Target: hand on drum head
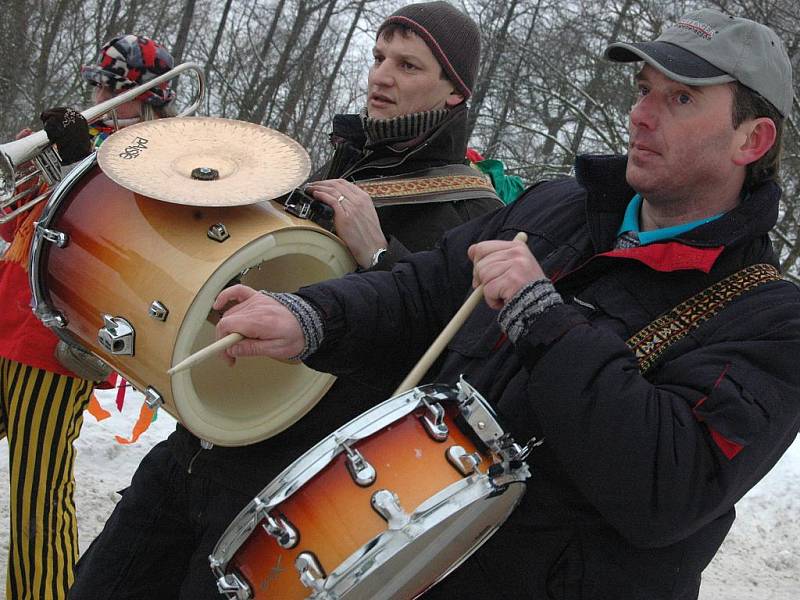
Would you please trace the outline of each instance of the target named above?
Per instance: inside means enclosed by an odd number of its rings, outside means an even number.
[[[378,249],[387,247],[388,243],[383,233],[371,196],[352,183],[343,179],[333,179],[313,182],[306,187],[306,191],[312,194],[317,199],[334,209],[334,224],[336,233],[344,242],[362,268],[370,268],[373,256]]]
[[[547,277],[525,242],[517,240],[508,241],[492,240],[469,246],[468,255],[473,264],[473,287],[484,286],[483,292],[485,300],[489,306],[495,309],[501,309],[507,301],[514,297],[520,289],[529,283]]]
[[[233,332],[242,334],[245,339],[228,348],[223,355],[232,366],[237,357],[264,356],[283,360],[300,354],[305,347],[305,339],[299,323],[292,313],[284,306],[272,298],[244,285],[236,285],[222,291],[214,302],[213,309],[222,310],[232,303],[236,303],[226,309],[216,326],[217,340]]]

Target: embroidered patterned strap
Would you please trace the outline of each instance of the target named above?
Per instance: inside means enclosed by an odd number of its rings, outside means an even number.
[[[444,167],[431,168],[403,175],[356,181],[356,185],[369,194],[376,206],[383,206],[409,203],[442,202],[478,197],[497,196],[491,181],[486,175],[467,165],[449,165]],[[498,205],[502,205],[499,198]]]
[[[424,178],[417,178],[385,182],[361,182],[357,185],[373,197],[388,198],[411,195],[429,194],[476,188],[494,191],[491,182],[485,177],[481,175],[470,176],[453,175],[447,176]]]
[[[710,286],[654,320],[647,326],[632,336],[626,343],[634,352],[639,363],[639,368],[642,373],[647,372],[670,345],[682,338],[705,321],[718,313],[729,303],[744,293],[764,283],[780,280],[782,276],[774,266],[766,264],[756,264],[745,268]]]

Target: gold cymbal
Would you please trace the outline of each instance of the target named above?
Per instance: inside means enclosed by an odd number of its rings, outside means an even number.
[[[105,174],[122,187],[151,198],[178,204],[201,206],[234,206],[250,204],[282,196],[307,180],[310,170],[310,162],[307,152],[296,142],[280,132],[248,122],[210,117],[184,117],[160,119],[138,123],[117,131],[105,140],[98,151],[98,163]]]

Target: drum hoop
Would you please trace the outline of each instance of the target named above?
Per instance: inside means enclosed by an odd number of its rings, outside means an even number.
[[[74,166],[56,186],[47,201],[35,228],[30,250],[28,268],[29,282],[32,294],[32,305],[33,311],[40,320],[50,322],[57,312],[52,305],[49,295],[42,286],[42,263],[44,252],[44,238],[43,229],[48,228],[57,213],[65,196],[72,191],[75,184],[90,170],[96,165],[96,153],[92,153]],[[59,338],[68,343],[80,345],[64,327],[50,327]]]

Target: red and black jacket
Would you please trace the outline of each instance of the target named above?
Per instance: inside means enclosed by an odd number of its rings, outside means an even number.
[[[672,240],[627,250],[613,251],[618,228],[633,191],[625,182],[624,157],[582,157],[576,165],[577,178],[540,183],[504,210],[449,231],[436,250],[417,254],[397,264],[392,272],[353,275],[300,290],[324,314],[325,338],[319,351],[307,361],[309,366],[390,390],[401,380],[464,301],[470,290],[472,271],[465,249],[478,240],[512,238],[519,230],[528,233],[528,244],[566,302],[546,311],[514,347],[496,324],[496,312],[481,304],[458,333],[425,380],[447,383],[462,375],[496,407],[506,427],[522,443],[535,436],[546,441],[530,457],[533,473],[522,506],[478,554],[428,594],[444,598],[673,599],[697,598],[701,572],[714,555],[734,520],[734,505],[776,462],[800,429],[800,304],[797,286],[785,281],[770,282],[746,293],[670,348],[644,376],[625,341],[660,315],[719,280],[753,263],[777,264],[767,233],[777,218],[780,189],[771,182],[754,191],[725,216]]]

